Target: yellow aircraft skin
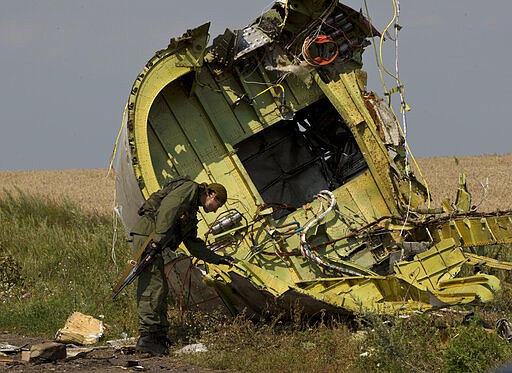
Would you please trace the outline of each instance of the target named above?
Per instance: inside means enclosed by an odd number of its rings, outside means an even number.
[[[458,278],[463,265],[483,264],[510,270],[512,265],[469,253],[467,249],[512,243],[511,214],[478,214],[469,211],[470,199],[462,178],[456,201],[439,209],[421,209],[429,199],[426,187],[410,171],[401,127],[388,103],[366,90],[366,74],[362,69],[361,52],[378,33],[359,12],[333,1],[294,0],[276,2],[271,9],[242,30],[227,30],[209,45],[209,23],[188,31],[150,59],[133,84],[127,106],[124,159],[127,166],[118,171],[117,194],[123,222],[128,230],[135,218],[136,205],[173,177],[186,174],[199,182],[220,182],[228,188],[229,198],[218,217],[203,216],[199,229],[211,249],[235,257],[238,263],[230,269],[198,263],[193,269],[185,248],[168,258],[167,271],[171,288],[188,306],[209,310],[219,307],[232,314],[244,311],[256,317],[299,305],[304,313],[352,313],[367,310],[382,313],[407,312],[490,300],[499,288],[499,279],[482,273]]]

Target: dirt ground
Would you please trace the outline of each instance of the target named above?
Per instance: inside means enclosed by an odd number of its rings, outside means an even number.
[[[7,344],[21,348],[17,351],[9,352],[0,352],[0,371],[21,372],[44,372],[48,371],[61,372],[93,372],[150,371],[164,371],[198,373],[211,373],[220,371],[189,365],[180,361],[179,354],[174,354],[164,357],[153,357],[136,353],[133,348],[126,348],[118,349],[107,346],[102,346],[76,356],[54,361],[43,361],[27,362],[22,360],[22,350],[29,351],[31,346],[50,341],[41,339],[4,333],[0,332],[0,346]]]

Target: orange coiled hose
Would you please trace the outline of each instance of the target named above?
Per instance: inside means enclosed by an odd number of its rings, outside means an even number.
[[[319,35],[315,37],[309,37],[305,39],[302,48],[302,54],[308,64],[315,66],[322,66],[327,65],[334,61],[338,55],[339,52],[337,43],[330,37],[326,35]],[[311,46],[315,46],[318,55],[311,57]]]

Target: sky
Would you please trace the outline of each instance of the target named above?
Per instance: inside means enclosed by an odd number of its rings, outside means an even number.
[[[166,47],[171,37],[178,37],[188,30],[210,21],[211,40],[227,28],[234,30],[243,28],[270,6],[270,0],[2,0],[0,16],[0,68],[2,72],[0,96],[0,170],[92,169],[108,167],[126,101],[135,77],[155,52]],[[415,157],[456,156],[512,153],[512,125],[512,74],[509,69],[512,53],[510,42],[512,4],[511,0],[496,0],[484,3],[476,0],[454,1],[437,0],[421,1],[400,1],[399,74],[405,89],[406,100],[411,109],[407,114],[407,139]],[[377,29],[383,30],[393,16],[393,1],[367,0],[370,16]],[[365,50],[365,67],[369,78],[368,89],[383,97],[383,93],[372,47]],[[395,72],[394,42],[389,38],[384,44],[383,59],[386,69]],[[341,1],[357,10],[365,7],[363,0]],[[387,77],[386,86],[391,89],[396,84]],[[393,107],[398,108],[399,97],[394,94]]]

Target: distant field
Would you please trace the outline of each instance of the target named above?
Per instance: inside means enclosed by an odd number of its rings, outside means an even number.
[[[0,171],[0,193],[3,194],[7,192],[15,193],[19,190],[25,193],[46,196],[52,199],[57,200],[68,198],[72,201],[78,204],[87,211],[96,212],[103,214],[112,214],[114,203],[114,178],[112,174],[107,177],[108,171],[105,169],[91,169],[89,170],[52,170],[30,171]]]
[[[443,199],[448,198],[453,200],[455,196],[459,172],[465,172],[469,189],[473,196],[473,204],[479,205],[479,211],[507,210],[512,209],[512,153],[501,155],[488,155],[465,157],[441,157],[416,159],[427,182],[433,199],[433,206],[438,206]],[[77,203],[88,211],[95,211],[101,214],[111,214],[114,203],[114,179],[112,175],[107,176],[107,169],[94,169],[90,170],[59,170],[37,171],[0,171],[0,193],[21,191],[27,193],[47,196],[56,200],[67,198]],[[415,171],[416,176],[421,180],[419,173]]]
[[[448,198],[453,201],[455,197],[459,174],[463,172],[466,176],[467,184],[472,197],[473,204],[479,206],[477,211],[512,210],[512,153],[501,155],[486,155],[467,157],[447,157],[425,158],[417,160],[430,189],[433,200],[433,205],[439,206],[443,199]],[[416,176],[420,178],[419,173],[415,172]]]

